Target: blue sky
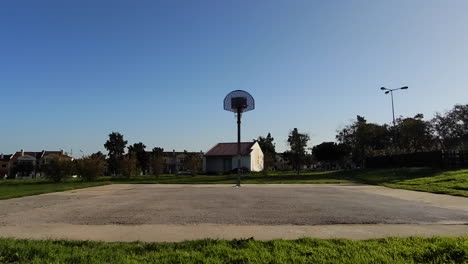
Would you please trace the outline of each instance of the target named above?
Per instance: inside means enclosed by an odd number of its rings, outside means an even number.
[[[391,100],[378,89],[382,86],[393,88],[408,85],[410,90],[395,92],[396,115],[411,116],[421,112],[428,118],[457,104],[468,104],[468,1],[459,0],[441,1],[418,0],[410,1],[303,1],[297,0],[181,1],[177,0],[157,1],[3,1],[0,6],[0,100],[3,112],[0,133],[0,152],[11,153],[22,148],[33,151],[45,149],[72,151],[76,156],[101,150],[108,134],[114,131],[121,132],[130,143],[143,142],[150,149],[157,146],[170,150],[206,151],[216,142],[236,141],[236,125],[234,115],[221,109],[224,96],[232,90],[245,89],[256,98],[256,109],[243,116],[243,140],[248,141],[271,132],[277,143],[277,150],[285,151],[288,132],[295,127],[311,136],[310,146],[334,139],[336,130],[347,124],[359,114],[374,122],[391,123]]]

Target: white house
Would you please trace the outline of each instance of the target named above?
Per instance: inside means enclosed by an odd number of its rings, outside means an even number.
[[[219,143],[212,148],[204,155],[203,162],[203,168],[205,172],[227,172],[237,168],[238,167],[237,150],[237,143]],[[262,150],[257,142],[241,142],[241,168],[246,168],[250,171],[256,171],[254,172],[262,171],[264,167],[264,156]]]

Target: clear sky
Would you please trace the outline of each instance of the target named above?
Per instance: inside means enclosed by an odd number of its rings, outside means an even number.
[[[2,110],[0,126],[0,152],[11,153],[22,148],[30,151],[72,149],[74,156],[101,150],[108,134],[114,131],[121,132],[130,143],[143,142],[150,149],[157,146],[170,150],[207,151],[214,143],[236,141],[236,125],[234,115],[221,109],[224,96],[232,90],[241,89],[248,91],[256,98],[256,110],[244,114],[242,140],[248,141],[271,132],[277,144],[277,151],[285,151],[288,132],[295,127],[311,136],[310,146],[334,139],[337,130],[347,124],[359,114],[374,122],[391,123],[391,100],[378,89],[382,86],[391,88],[410,86],[408,90],[395,93],[396,115],[412,116],[421,112],[429,119],[435,112],[448,110],[455,104],[468,104],[468,0],[432,1],[428,0],[356,1],[269,0],[131,1],[104,0],[78,1],[20,0],[0,2],[0,99]]]

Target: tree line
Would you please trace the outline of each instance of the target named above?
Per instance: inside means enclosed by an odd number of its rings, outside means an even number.
[[[397,118],[394,125],[372,123],[367,121],[363,116],[359,116],[349,124],[336,132],[336,142],[324,142],[308,149],[309,136],[305,133],[301,133],[295,128],[288,134],[288,141],[289,149],[283,153],[283,158],[288,159],[293,170],[300,171],[303,166],[318,162],[327,163],[346,163],[361,167],[365,166],[366,158],[374,156],[382,156],[407,153],[422,152],[438,150],[443,151],[468,151],[468,105],[455,105],[452,109],[444,113],[437,113],[431,120],[424,120],[423,114],[418,114],[412,117],[401,117]],[[260,145],[264,153],[265,169],[269,170],[274,166],[276,159],[275,145],[270,133],[265,137],[260,137],[256,140]]]
[[[354,122],[339,130],[336,136],[337,141],[343,152],[349,155],[354,163],[364,165],[365,159],[371,156],[385,156],[397,154],[432,151],[436,150],[447,151],[464,151],[468,150],[468,105],[455,105],[452,109],[444,113],[437,113],[431,120],[424,120],[423,114],[418,114],[413,117],[400,117],[396,119],[395,125],[369,123],[364,117],[358,115]]]
[[[351,163],[356,166],[361,167],[365,166],[365,160],[369,157],[438,150],[445,151],[468,151],[468,105],[455,105],[452,109],[444,113],[437,113],[431,120],[424,120],[423,114],[418,114],[412,117],[398,117],[394,125],[373,123],[369,122],[362,116],[358,115],[356,119],[335,133],[336,142],[324,142],[309,148],[310,137],[305,133],[301,133],[297,128],[291,129],[287,141],[290,148],[282,154],[282,158],[288,161],[290,168],[299,172],[305,166],[309,166],[318,162],[325,163]],[[79,176],[86,181],[91,181],[104,174],[120,177],[128,178],[132,176],[150,173],[157,175],[162,174],[164,162],[164,148],[154,147],[151,152],[146,152],[146,146],[141,142],[129,146],[123,135],[117,132],[112,132],[104,145],[107,151],[107,155],[100,152],[71,161],[65,157],[53,157],[48,164],[41,165],[41,170],[47,178],[56,181],[61,181],[64,177],[75,174]],[[261,136],[254,140],[258,142],[264,154],[264,171],[268,171],[276,167],[277,161],[274,139],[269,132],[266,137]],[[194,175],[200,171],[202,162],[199,154],[185,152],[184,166]]]
[[[163,172],[164,158],[164,149],[159,147],[153,148],[151,152],[146,151],[146,147],[142,142],[136,143],[127,147],[128,141],[124,140],[123,135],[117,132],[109,133],[109,138],[103,146],[108,150],[108,173],[114,176],[119,176],[128,177],[138,175],[145,175],[151,172],[154,175],[158,176]],[[184,151],[184,155],[183,166],[189,170],[192,175],[199,173],[201,168],[202,160],[199,154],[190,152]],[[125,155],[125,149],[129,149]]]
[[[14,170],[14,174],[18,173],[22,175],[28,175],[34,171],[41,173],[43,177],[55,182],[62,182],[64,179],[73,175],[78,175],[84,181],[93,181],[104,174],[107,165],[105,157],[106,156],[99,152],[97,153],[74,160],[65,155],[51,155],[47,162],[39,164],[35,167],[32,163],[18,163]]]
[[[58,156],[53,158],[46,164],[42,166],[41,170],[44,176],[52,181],[59,182],[71,175],[76,175],[84,181],[95,181],[99,176],[108,175],[115,177],[126,178],[133,176],[152,174],[158,177],[164,170],[164,149],[159,147],[154,147],[151,152],[146,151],[146,147],[142,142],[136,143],[127,146],[128,142],[123,135],[117,132],[112,132],[109,137],[104,146],[108,152],[107,155],[99,152],[73,160],[73,161],[67,157]],[[202,159],[199,154],[184,151],[185,157],[183,161],[183,166],[188,169],[193,176],[200,172],[202,164]]]

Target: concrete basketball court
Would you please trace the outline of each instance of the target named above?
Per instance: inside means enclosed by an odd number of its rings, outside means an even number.
[[[5,237],[44,239],[50,238],[59,239],[121,241],[178,241],[207,238],[231,239],[253,237],[257,239],[273,239],[277,238],[292,239],[303,237],[364,239],[392,236],[468,235],[468,198],[419,192],[365,185],[337,184],[290,184],[248,185],[238,188],[228,185],[194,185],[117,184],[111,185],[4,200],[0,201],[0,236]]]

